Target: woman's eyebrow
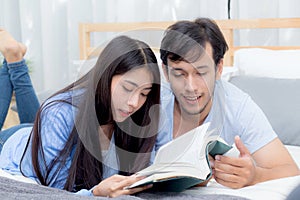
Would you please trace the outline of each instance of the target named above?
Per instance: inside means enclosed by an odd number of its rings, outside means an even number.
[[[125,82],[126,82],[133,85],[133,86],[138,87],[139,87],[137,83],[136,85],[136,83],[129,80],[125,80]],[[145,90],[151,90],[152,88],[152,86],[145,88],[142,89]]]
[[[136,87],[137,87],[139,86],[135,83],[129,80],[123,80],[126,82]]]

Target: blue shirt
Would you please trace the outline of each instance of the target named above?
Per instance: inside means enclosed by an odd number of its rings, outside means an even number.
[[[68,138],[74,125],[74,117],[77,111],[72,105],[65,103],[60,103],[53,105],[50,109],[43,111],[41,118],[41,139],[43,142],[43,148],[46,162],[49,163],[55,158],[62,149],[67,141]],[[0,156],[0,168],[14,175],[21,175],[20,167],[22,167],[22,172],[28,177],[38,182],[38,180],[32,166],[30,149],[30,145],[23,159],[21,166],[20,165],[20,161],[26,146],[32,127],[23,128],[14,133],[4,144]],[[118,164],[115,151],[113,136],[111,142],[111,143],[107,152],[105,152],[104,161],[105,164],[103,170],[103,178],[106,178],[118,173]],[[66,164],[52,180],[48,186],[63,189],[68,175],[68,170],[70,167],[72,159],[71,155],[67,160]],[[72,96],[72,92],[56,95],[55,97],[48,101],[49,102],[55,99],[67,99]],[[92,195],[91,190],[82,190],[77,193],[85,195]],[[52,171],[56,171],[56,167],[54,167]]]
[[[213,96],[213,102],[212,107],[204,123],[209,122],[211,123],[209,129],[213,134],[217,134],[226,141],[230,145],[234,144],[234,136],[239,135],[241,139],[250,152],[253,153],[275,139],[277,136],[263,112],[251,98],[251,97],[232,84],[226,81],[218,80],[217,79]],[[162,112],[160,125],[161,123],[160,131],[158,135],[155,150],[156,151],[164,144],[172,140],[173,138],[173,126],[174,96],[169,84],[164,82],[161,89],[161,102]]]

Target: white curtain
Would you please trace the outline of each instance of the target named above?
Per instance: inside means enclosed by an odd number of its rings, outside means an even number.
[[[227,10],[227,0],[131,0],[25,0],[0,0],[0,27],[4,28],[13,34],[16,39],[26,44],[28,48],[28,52],[26,58],[31,61],[30,65],[32,69],[31,75],[33,80],[34,85],[37,91],[58,89],[73,81],[77,75],[77,66],[73,62],[79,59],[78,26],[79,22],[118,22],[151,21],[184,20],[183,19],[191,20],[200,17],[209,17],[215,19],[226,19],[228,15]],[[287,0],[283,1],[279,0],[231,0],[231,18],[267,18],[290,17],[300,17],[300,1],[296,0]],[[299,31],[287,34],[280,32],[271,37],[262,33],[256,33],[264,36],[261,40],[265,42],[273,42],[277,43],[286,42],[291,42],[290,37],[299,35]],[[257,38],[243,39],[241,36],[241,43],[255,43]]]
[[[239,19],[246,19],[269,18],[293,18],[300,17],[300,0],[284,0],[286,1],[278,0],[231,0],[232,10],[232,18]],[[262,30],[244,30],[240,31],[239,40],[238,39],[240,45],[257,45],[264,46],[262,45],[271,46],[283,45],[287,46],[300,45],[300,29],[285,29],[279,30],[267,29]]]

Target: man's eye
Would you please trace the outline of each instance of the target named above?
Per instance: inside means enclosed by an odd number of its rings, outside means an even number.
[[[208,73],[206,72],[199,72],[198,75],[203,76],[204,76]]]
[[[176,78],[177,77],[183,76],[183,74],[175,74]]]
[[[176,77],[184,76],[183,75],[183,73],[180,73],[176,72],[172,74]]]

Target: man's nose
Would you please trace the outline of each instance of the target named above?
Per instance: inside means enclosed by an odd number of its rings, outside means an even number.
[[[189,91],[193,91],[197,90],[197,82],[194,77],[190,76],[188,76],[185,81],[185,89]]]

